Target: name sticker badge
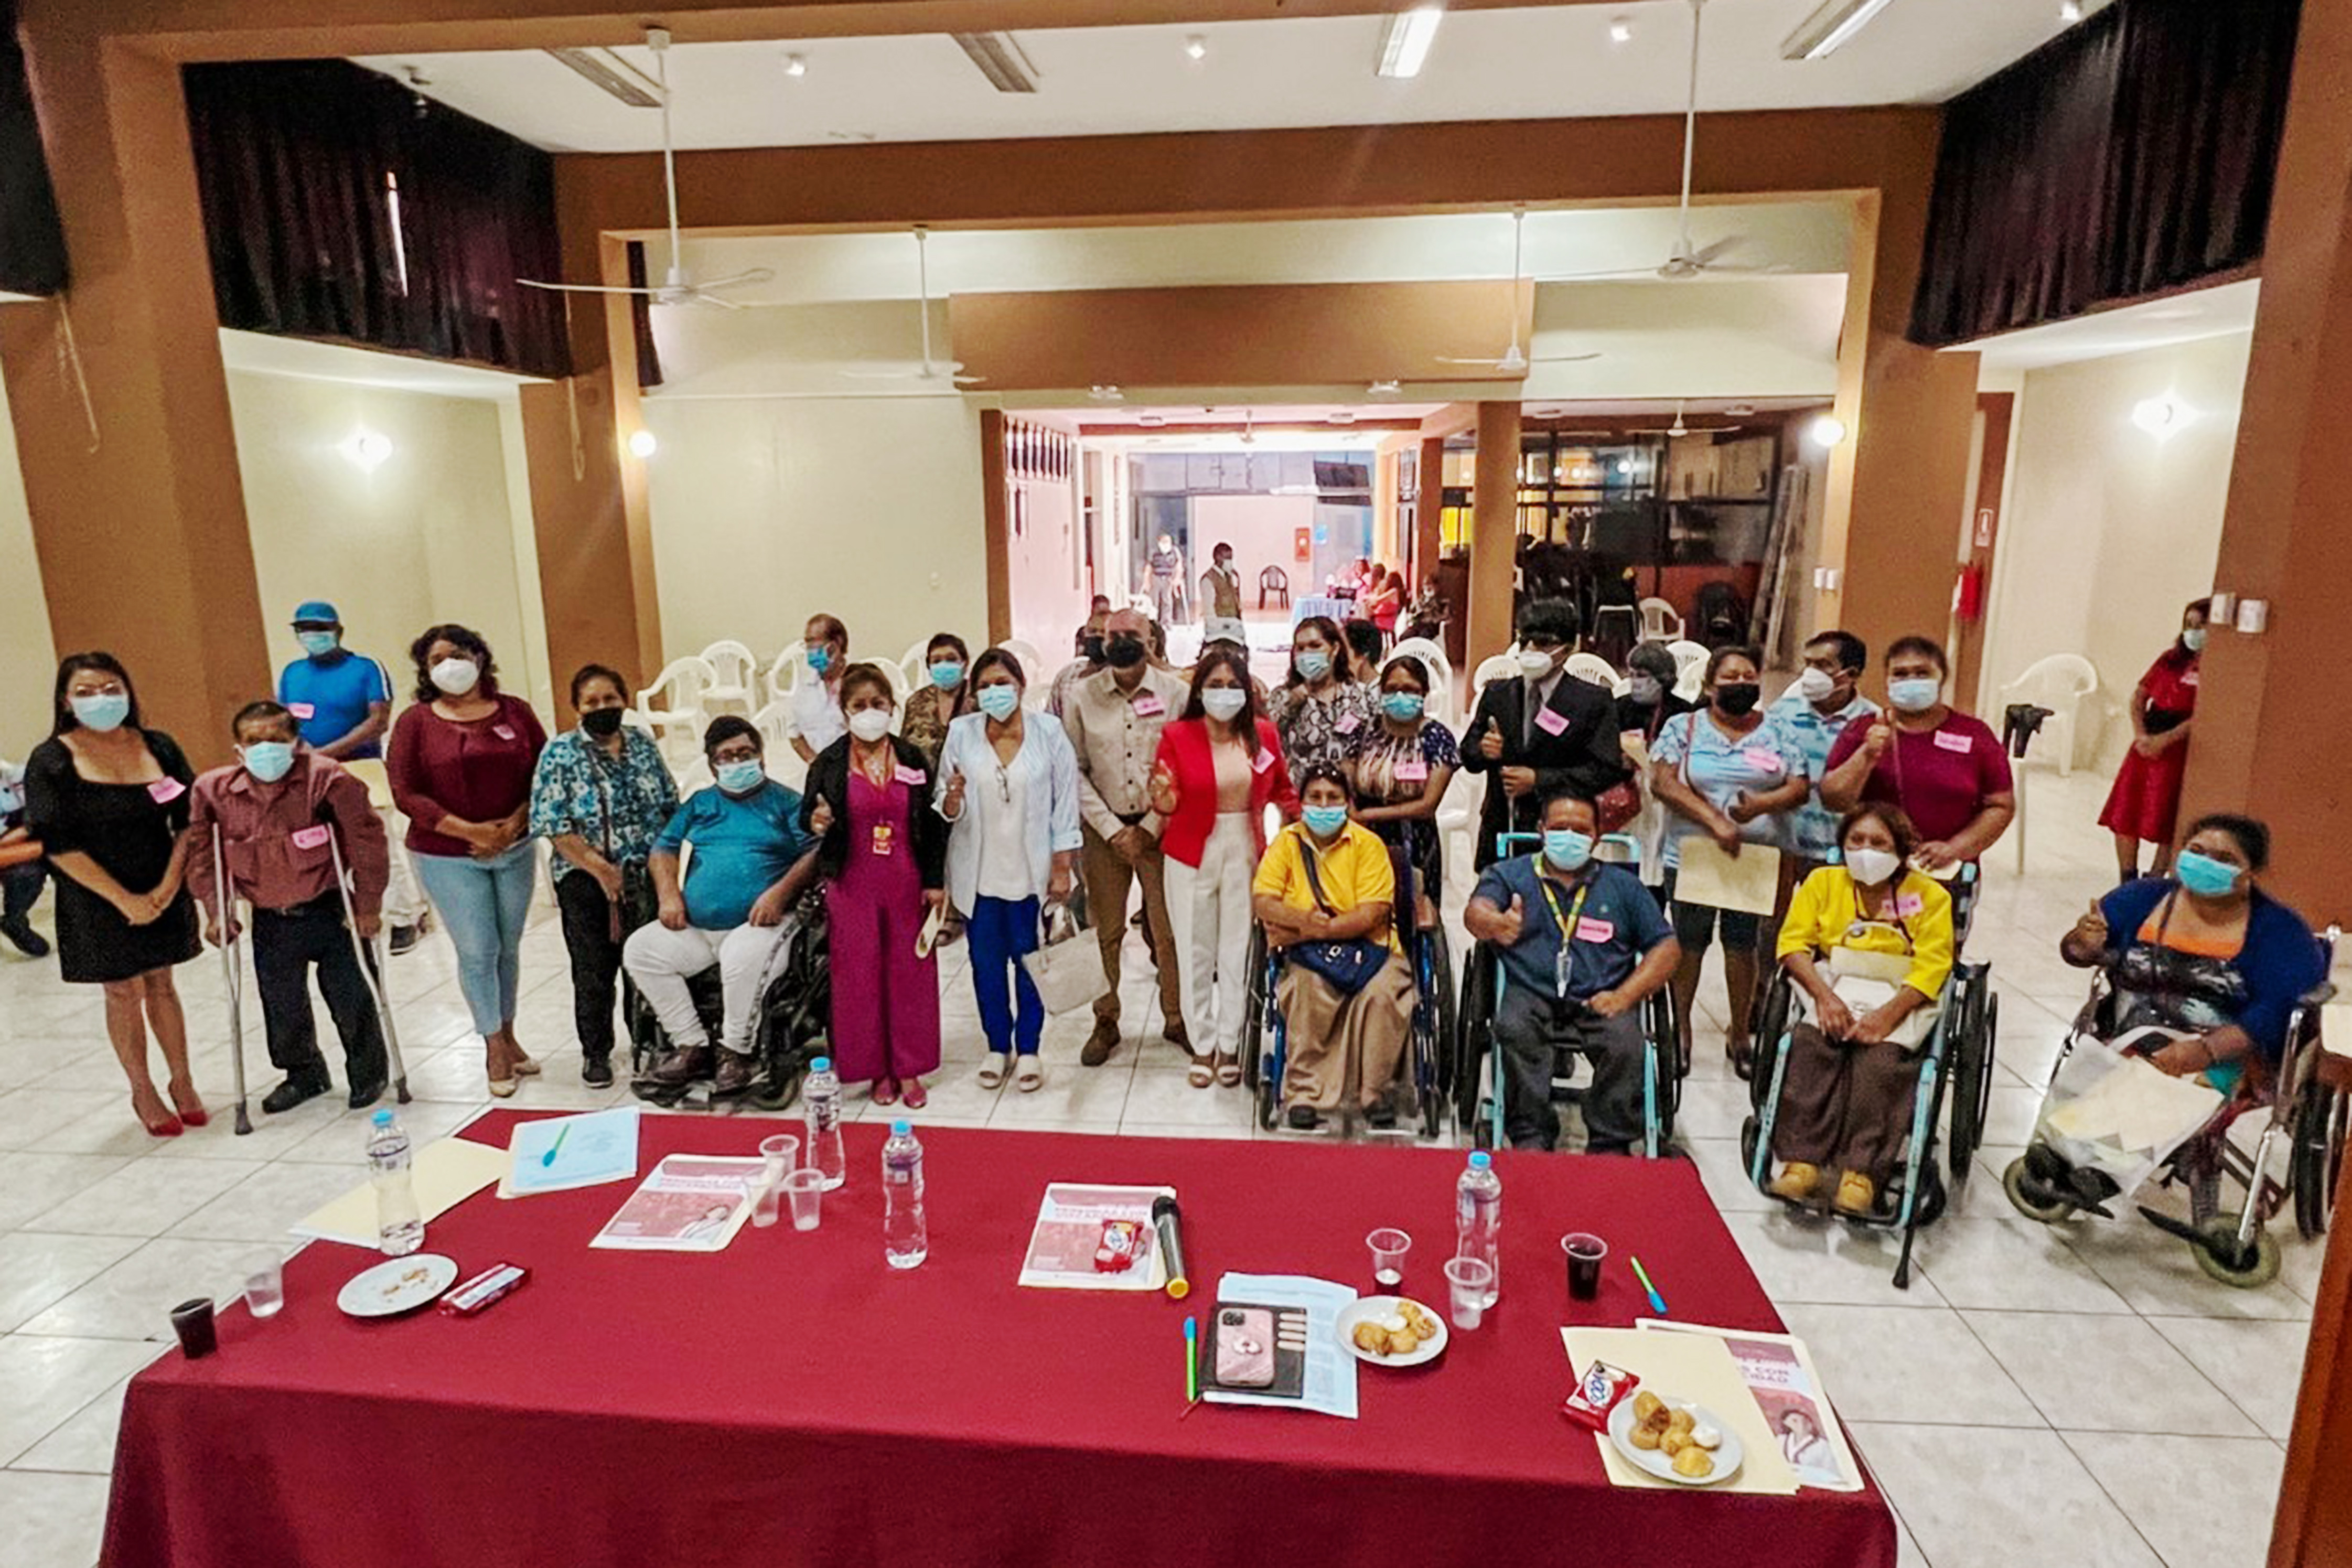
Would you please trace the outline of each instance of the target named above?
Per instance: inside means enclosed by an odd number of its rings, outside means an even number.
[[[902,763],[896,767],[894,774],[895,782],[912,787],[920,787],[926,784],[928,776],[925,770],[911,767]]]
[[[895,849],[895,837],[893,826],[886,823],[875,825],[872,830],[871,851],[875,856],[886,858],[891,856]]]
[[[2185,673],[2181,678],[2181,682],[2184,686],[2196,687],[2200,685],[2200,671],[2192,669]]]
[[[1912,916],[1923,913],[1925,906],[1923,898],[1916,893],[1898,894],[1895,902],[1895,910],[1898,916]]]
[[[1567,718],[1557,711],[1547,707],[1539,710],[1535,719],[1536,727],[1547,733],[1556,736],[1561,734],[1567,730],[1569,723]]]
[[[1160,696],[1147,692],[1138,697],[1131,705],[1134,715],[1139,718],[1163,717],[1167,710],[1165,702]]]
[[[168,804],[186,793],[185,785],[176,779],[166,777],[149,784],[146,787],[151,797],[156,804]]]
[[[1768,750],[1751,748],[1743,751],[1742,757],[1748,766],[1762,773],[1778,774],[1784,772],[1784,764],[1777,753]]]
[[[1273,753],[1268,750],[1261,749],[1253,759],[1252,765],[1253,771],[1262,773],[1273,766],[1276,759]]]
[[[329,841],[330,830],[325,825],[315,825],[297,831],[290,836],[293,846],[299,849],[312,850],[325,846]]]
[[[1934,745],[1943,751],[1964,753],[1973,751],[1973,742],[1969,735],[1938,730],[1934,736]]]
[[[1429,764],[1424,758],[1417,757],[1398,762],[1394,769],[1394,778],[1401,783],[1426,783],[1430,773]]]
[[[306,702],[289,702],[287,706],[289,712],[299,721],[306,721],[315,717],[315,708],[313,704]]]
[[[493,727],[492,733],[499,740],[511,742],[517,739],[517,732],[509,725],[500,724]]]
[[[1593,943],[1605,943],[1613,938],[1614,927],[1612,922],[1587,916],[1578,918],[1574,941]]]
[[[1343,735],[1353,733],[1360,725],[1360,715],[1351,711],[1342,716],[1335,726],[1335,732]]]

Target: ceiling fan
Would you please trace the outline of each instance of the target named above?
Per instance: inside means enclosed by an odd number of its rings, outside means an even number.
[[[1510,341],[1503,354],[1491,358],[1459,358],[1438,355],[1440,363],[1484,367],[1504,376],[1524,376],[1535,363],[1572,363],[1600,358],[1597,353],[1533,357],[1526,353],[1518,339],[1517,285],[1521,276],[1521,258],[1526,206],[1517,205],[1511,210],[1514,227],[1510,300]]]
[[[1704,247],[1696,247],[1691,232],[1693,165],[1695,150],[1704,6],[1707,0],[1690,0],[1693,16],[1680,189],[1678,237],[1667,259],[1658,268],[1613,269],[1546,277],[1540,281],[1570,281],[1653,277],[1676,281],[1714,275],[1764,274],[1785,271],[1780,265],[1749,266],[1727,264],[1719,258],[1748,242],[1746,236],[1734,234]]]
[[[1656,435],[1673,437],[1680,437],[1694,434],[1714,434],[1733,433],[1745,427],[1738,425],[1727,425],[1691,426],[1685,422],[1684,400],[1677,399],[1672,422],[1669,426],[1660,427],[1634,428],[1628,433],[1638,435]]]
[[[854,379],[902,380],[950,384],[956,386],[976,384],[986,378],[961,374],[962,365],[955,361],[937,362],[933,360],[929,309],[930,299],[928,289],[928,226],[919,224],[911,226],[918,247],[919,283],[919,315],[920,330],[920,358],[918,365],[902,369],[843,371],[844,375]],[[1116,393],[1117,387],[1105,389]]]
[[[655,58],[658,106],[661,111],[663,162],[667,199],[669,262],[665,281],[658,286],[633,287],[556,283],[523,279],[517,281],[524,286],[562,292],[642,296],[659,305],[706,305],[740,310],[740,303],[725,298],[718,290],[770,281],[774,276],[772,268],[755,268],[726,277],[698,282],[688,279],[682,266],[678,204],[671,118],[672,95],[667,82],[666,59],[672,37],[667,29],[652,26],[646,29],[646,42]]]

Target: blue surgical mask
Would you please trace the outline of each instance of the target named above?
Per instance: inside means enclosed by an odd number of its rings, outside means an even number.
[[[1240,687],[1204,689],[1201,694],[1202,706],[1208,714],[1223,721],[1231,721],[1239,714],[1247,701],[1249,694]]]
[[[1318,837],[1328,837],[1338,832],[1347,823],[1349,813],[1345,805],[1326,805],[1304,806],[1301,817],[1309,830]]]
[[[127,694],[120,692],[105,692],[70,698],[69,706],[77,721],[84,727],[94,731],[108,732],[119,728],[129,717],[130,700]]]
[[[2207,898],[2224,898],[2235,890],[2241,872],[2238,868],[2195,851],[2182,850],[2174,867],[2175,874],[2184,889],[2192,895]]]
[[[827,672],[832,663],[833,657],[829,647],[819,646],[806,649],[806,659],[811,671],[822,677]]]
[[[307,630],[296,632],[298,643],[310,658],[321,658],[335,651],[339,646],[340,637],[337,632]]]
[[[929,665],[929,678],[936,688],[942,690],[951,689],[961,684],[966,668],[961,662],[950,660]]]
[[[1546,860],[1558,869],[1571,872],[1582,868],[1591,858],[1595,842],[1591,836],[1571,829],[1545,829],[1543,836],[1543,853]]]
[[[2206,645],[2208,632],[2203,626],[2186,628],[2180,635],[2180,643],[2190,653],[2199,653]]]
[[[1390,719],[1402,722],[1410,722],[1422,717],[1425,707],[1425,699],[1421,694],[1408,691],[1391,691],[1383,694],[1381,700],[1383,710]]]
[[[286,742],[265,742],[247,744],[240,750],[246,771],[257,782],[270,784],[284,778],[291,769],[295,753],[295,745]]]
[[[1941,697],[1942,681],[1932,677],[1890,680],[1888,687],[1889,700],[1895,709],[1905,713],[1923,713],[1933,708]]]
[[[764,765],[758,758],[724,763],[715,768],[715,782],[722,791],[731,795],[743,795],[754,792],[765,780]]]
[[[1001,722],[1010,717],[1020,705],[1020,690],[1015,685],[1000,684],[982,689],[977,697],[978,707],[990,718]]]
[[[1296,668],[1300,677],[1308,681],[1317,681],[1325,678],[1332,668],[1332,658],[1328,652],[1318,649],[1297,653],[1295,658]]]

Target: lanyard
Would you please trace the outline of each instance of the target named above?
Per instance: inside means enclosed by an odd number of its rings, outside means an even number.
[[[1555,979],[1556,999],[1566,1000],[1572,964],[1572,951],[1575,931],[1591,888],[1589,878],[1578,887],[1568,911],[1563,916],[1550,879],[1538,871],[1538,887],[1559,930],[1560,939],[1555,960]]]

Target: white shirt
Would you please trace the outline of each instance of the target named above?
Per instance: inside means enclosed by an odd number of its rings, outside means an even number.
[[[1082,847],[1076,753],[1063,727],[1033,711],[1024,716],[1023,745],[1010,764],[1003,767],[1007,787],[999,789],[1000,762],[986,732],[987,716],[978,713],[961,716],[950,725],[935,772],[935,808],[945,801],[949,777],[960,773],[965,780],[961,813],[952,820],[948,849],[948,890],[953,905],[969,915],[978,896],[1006,897],[983,885],[982,864],[991,848],[1002,858],[1003,846],[1016,841],[1028,867],[1018,898],[1042,895],[1050,882],[1052,856]]]
[[[975,793],[982,802],[977,814],[982,832],[975,891],[982,896],[1013,901],[1044,895],[1045,889],[1038,885],[1024,840],[1028,797],[1031,792],[1030,770],[1019,767],[1017,753],[1014,767],[999,766],[980,779],[966,779],[966,812],[972,812]]]
[[[794,731],[814,752],[821,752],[848,732],[835,688],[821,679],[810,679],[796,686],[792,694],[792,715]]]

